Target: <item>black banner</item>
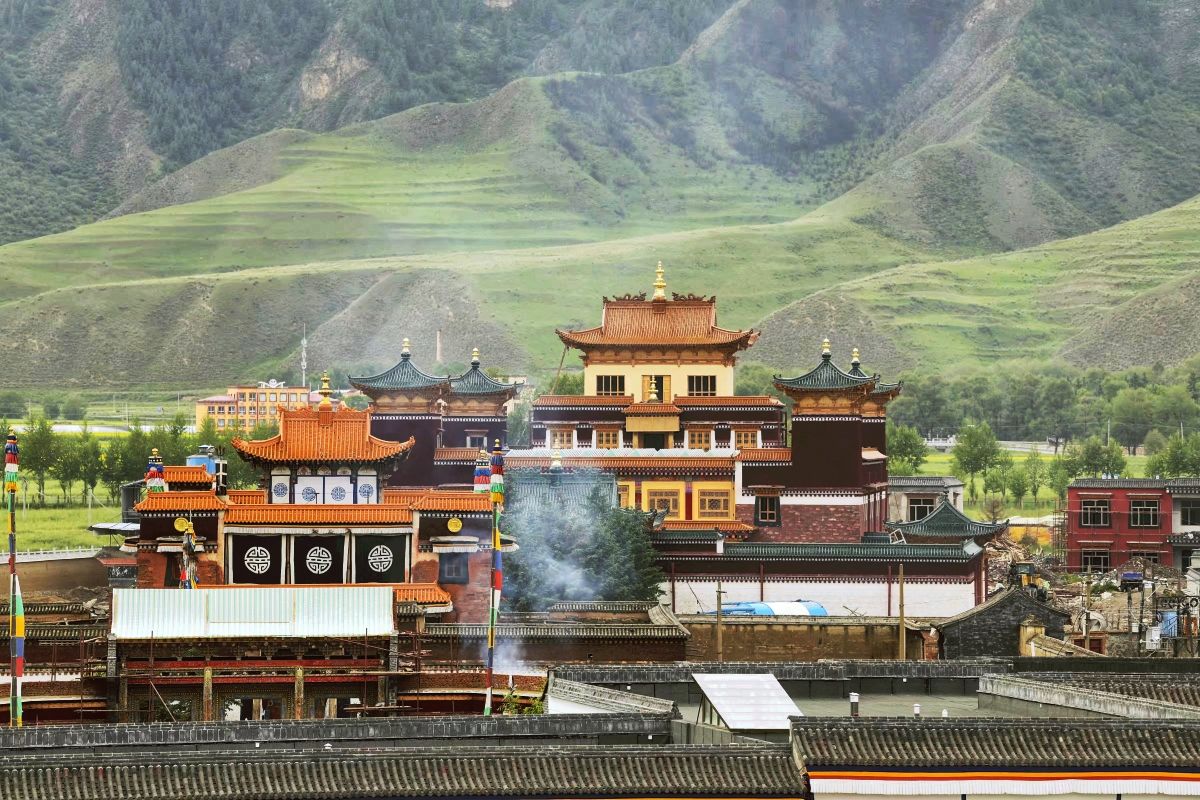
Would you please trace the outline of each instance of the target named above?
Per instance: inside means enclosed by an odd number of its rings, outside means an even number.
[[[360,583],[401,583],[405,581],[405,567],[408,537],[403,535],[382,536],[355,535],[355,582]]]
[[[282,582],[282,567],[283,563],[282,536],[257,536],[237,534],[232,537],[231,556],[232,582],[239,584],[278,584]]]
[[[345,582],[344,567],[345,538],[338,536],[295,536],[293,540],[292,571],[294,584],[340,584]]]

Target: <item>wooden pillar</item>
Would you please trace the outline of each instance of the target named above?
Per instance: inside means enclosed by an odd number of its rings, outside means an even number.
[[[296,667],[295,670],[293,708],[293,718],[297,720],[304,719],[305,692],[304,691],[304,671],[302,667]]]
[[[898,567],[898,587],[899,615],[898,626],[899,630],[898,655],[898,660],[907,660],[906,639],[905,602],[905,594],[904,565],[901,560]]]
[[[120,678],[119,683],[118,716],[119,722],[126,723],[130,721],[129,716],[129,687],[127,678]]]
[[[213,671],[211,667],[206,667],[203,671],[202,706],[202,720],[206,722],[214,721],[213,692]]]

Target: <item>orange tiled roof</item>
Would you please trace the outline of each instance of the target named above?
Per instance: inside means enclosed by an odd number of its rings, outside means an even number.
[[[164,466],[164,479],[166,483],[212,483],[215,477],[208,473],[206,468],[202,466]]]
[[[480,451],[478,448],[466,447],[443,447],[436,448],[434,456],[435,461],[452,460],[467,460],[474,461],[478,458]]]
[[[739,460],[746,461],[789,462],[792,456],[792,452],[789,448],[777,447],[770,448],[744,448],[739,451]]]
[[[383,504],[411,506],[412,503],[419,499],[432,490],[432,488],[413,489],[407,488],[385,488],[383,491],[382,500]]]
[[[632,404],[635,399],[631,396],[568,395],[543,395],[534,400],[534,406],[590,406],[594,405],[623,407]]]
[[[661,528],[665,530],[717,530],[723,532],[749,532],[755,530],[753,526],[737,520],[667,520],[661,523]]]
[[[395,457],[409,450],[416,441],[411,437],[407,442],[392,442],[372,436],[369,431],[371,413],[343,407],[335,411],[302,408],[280,411],[280,433],[267,439],[251,441],[235,438],[231,444],[246,458],[273,463],[302,462],[373,462]]]
[[[394,584],[396,603],[406,602],[417,603],[423,605],[448,605],[452,602],[450,595],[436,583],[414,583],[410,584]]]
[[[783,407],[783,403],[777,398],[772,396],[758,395],[754,396],[728,396],[706,397],[680,396],[675,397],[672,402],[679,406],[762,406],[767,407],[774,406]]]
[[[244,489],[240,490],[232,489],[227,491],[227,499],[229,503],[246,504],[264,504],[268,502],[266,490],[254,489]]]
[[[454,490],[456,491],[429,491],[412,503],[412,509],[416,511],[456,511],[467,512],[490,511],[492,507],[489,494]]]
[[[236,504],[229,506],[225,516],[226,525],[266,524],[271,525],[360,525],[365,524],[388,525],[409,525],[412,521],[412,512],[407,506],[380,504],[342,505],[319,505],[281,504]]]
[[[226,503],[211,491],[167,491],[163,492],[149,492],[134,508],[139,512],[172,511],[197,511],[220,510],[226,508]]]
[[[601,326],[577,331],[556,330],[557,335],[568,346],[585,349],[596,346],[677,346],[696,345],[743,349],[753,344],[759,336],[759,331],[723,329],[717,326],[715,298],[688,298],[653,301],[630,299],[604,300]]]
[[[652,402],[640,402],[629,405],[625,410],[626,416],[678,416],[681,412],[680,408],[672,403]]]

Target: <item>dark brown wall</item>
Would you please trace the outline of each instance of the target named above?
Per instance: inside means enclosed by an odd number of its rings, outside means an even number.
[[[519,643],[520,657],[523,661],[551,663],[583,662],[606,663],[629,663],[657,661],[669,662],[687,660],[687,639],[618,638],[603,640],[574,639],[565,636],[542,640],[527,640]],[[439,636],[426,638],[422,642],[423,647],[432,651],[430,658],[437,660],[451,660],[467,663],[482,663],[486,656],[486,640],[481,638],[457,639]],[[515,643],[501,638],[496,645],[502,651],[513,647]]]
[[[880,659],[893,658],[897,655],[898,625],[894,622],[887,623],[849,622],[842,624],[791,622],[727,621],[723,622],[723,658],[727,661],[810,661],[820,659]],[[692,635],[688,655],[694,660],[716,660],[715,620],[696,621],[689,617],[683,622]]]

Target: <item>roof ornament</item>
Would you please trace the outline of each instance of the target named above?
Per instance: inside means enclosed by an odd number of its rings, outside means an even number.
[[[826,360],[831,360],[831,344],[830,340],[827,336],[822,343],[822,358]]]
[[[656,270],[656,278],[654,284],[653,300],[666,300],[666,293],[665,295],[666,283],[664,277],[664,268],[661,260],[659,259]]]
[[[472,349],[472,359],[471,363],[473,367],[478,367],[480,363],[480,352],[477,347]]]
[[[852,350],[851,358],[851,362],[852,366],[856,366],[860,365],[860,350],[855,346]]]
[[[324,409],[332,408],[331,396],[332,392],[330,377],[327,370],[322,372],[320,383],[319,393],[321,397],[318,407]]]
[[[410,359],[411,355],[410,344],[410,340],[406,337],[402,341],[401,359],[406,361]]]
[[[563,470],[562,457],[561,450],[555,449],[550,452],[550,461],[549,470],[552,472],[562,472]]]
[[[647,402],[652,403],[658,403],[659,399],[657,389],[657,382],[651,380],[650,385],[650,390]]]

